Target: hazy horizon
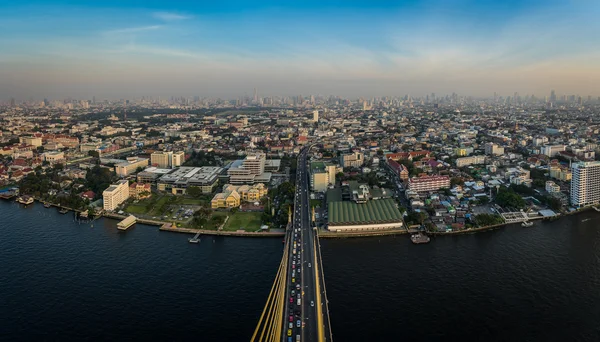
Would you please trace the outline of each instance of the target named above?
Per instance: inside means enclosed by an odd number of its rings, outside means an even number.
[[[77,1],[25,1],[16,5],[0,0],[0,8],[5,15],[0,28],[0,100],[12,98],[19,100],[50,98],[129,98],[145,96],[192,96],[232,98],[249,94],[257,87],[260,96],[281,96],[318,94],[348,97],[394,96],[456,93],[480,97],[491,97],[494,92],[505,96],[534,94],[538,97],[548,96],[553,88],[557,95],[600,96],[599,27],[600,3],[586,0],[560,1],[451,1],[304,1],[300,3],[273,1],[252,2],[231,0],[200,4],[186,1],[160,1],[112,0],[92,3]]]

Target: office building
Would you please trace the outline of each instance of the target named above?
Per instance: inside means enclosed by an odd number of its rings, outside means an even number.
[[[265,172],[266,158],[265,154],[260,152],[247,155],[245,159],[235,161],[229,168],[227,172],[229,179],[229,183],[236,185],[260,183],[266,183],[270,182],[271,176],[271,172]]]
[[[312,121],[314,122],[318,122],[319,120],[319,112],[318,110],[314,110],[313,113],[313,117]]]
[[[336,166],[331,164],[320,162],[311,163],[310,172],[310,184],[313,191],[322,192],[326,191],[330,185],[334,185],[335,183]]]
[[[115,210],[117,207],[128,199],[130,195],[130,190],[128,184],[128,180],[121,180],[116,183],[110,186],[105,190],[103,192],[103,206],[104,210],[111,211]]]
[[[212,193],[218,182],[218,175],[224,170],[220,167],[212,167],[207,166],[203,167],[180,167],[160,177],[157,182],[157,189],[160,191],[167,191],[177,195],[185,194],[188,187],[197,187],[201,189],[202,193]]]
[[[42,138],[40,137],[20,137],[19,139],[21,144],[31,145],[37,147],[42,146]]]
[[[151,165],[160,168],[175,168],[180,166],[183,164],[185,157],[185,153],[182,151],[175,152],[169,151],[157,151],[151,154]]]
[[[119,163],[115,165],[115,171],[117,175],[121,177],[125,177],[133,173],[135,173],[138,168],[144,168],[148,166],[148,159],[144,158],[134,157],[129,157],[123,162]]]
[[[600,203],[600,161],[595,161],[591,162],[580,162],[572,164],[572,174],[570,199],[572,206],[579,207],[596,204]]]

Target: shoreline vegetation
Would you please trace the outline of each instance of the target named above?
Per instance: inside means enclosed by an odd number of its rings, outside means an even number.
[[[163,231],[190,234],[195,234],[199,233],[203,235],[242,237],[281,237],[285,236],[285,231],[257,232],[250,232],[241,230],[237,231],[208,230],[183,227],[173,227],[171,222],[141,218],[137,218],[138,223],[155,226],[159,226],[159,230]],[[395,229],[391,230],[367,231],[341,232],[334,232],[323,230],[319,230],[319,237],[324,238],[358,238],[402,235],[409,234],[408,229]],[[519,224],[514,222],[506,222],[498,224],[466,229],[458,231],[440,231],[436,232],[428,231],[425,234],[433,236],[456,235],[470,234],[494,230],[513,224]],[[534,220],[557,220],[564,216],[571,216],[591,210],[593,207],[586,207],[570,212],[557,214],[556,216],[545,218],[538,218]],[[78,213],[82,213],[83,211],[63,206],[59,204],[43,201],[41,199],[34,197],[35,200],[44,204],[49,204],[54,207],[65,209]],[[118,220],[125,219],[129,215],[123,215],[104,212],[99,215],[94,215],[97,217],[101,216],[106,218]]]

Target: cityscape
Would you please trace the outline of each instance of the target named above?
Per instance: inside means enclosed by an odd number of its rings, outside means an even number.
[[[0,54],[0,242],[9,280],[0,290],[9,300],[7,340],[129,340],[284,341],[468,340],[597,341],[600,337],[592,304],[600,297],[588,289],[597,288],[600,233],[600,75],[593,43],[599,5],[589,2],[587,12],[557,2],[509,5],[483,1],[381,4],[312,3],[300,4],[146,4],[109,2],[101,6],[88,4],[0,5],[16,13],[3,27],[14,36],[0,39],[15,51]],[[564,34],[579,35],[558,52],[553,43]],[[28,31],[20,20],[32,20]]]

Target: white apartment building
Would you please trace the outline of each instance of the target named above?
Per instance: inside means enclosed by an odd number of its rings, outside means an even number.
[[[579,162],[572,165],[571,191],[570,196],[571,204],[576,207],[580,207],[600,203],[600,161],[595,161],[591,162]]]
[[[157,166],[159,168],[173,168],[181,166],[183,164],[185,157],[185,153],[182,151],[175,152],[169,151],[158,151],[151,154],[151,158],[150,163]]]
[[[550,181],[546,181],[545,186],[545,190],[550,193],[559,193],[560,191],[560,186],[555,183],[556,182]]]
[[[144,167],[148,166],[148,159],[135,157],[128,157],[126,161],[115,165],[115,171],[118,176],[123,177],[127,176],[136,171],[138,167]]]
[[[553,157],[557,155],[560,151],[561,152],[565,151],[566,147],[565,145],[545,145],[541,147],[541,154],[543,154],[549,157]]]
[[[459,167],[467,166],[472,165],[485,164],[486,160],[486,157],[481,155],[477,155],[479,156],[474,156],[458,158],[456,160],[456,166]]]
[[[494,143],[489,143],[485,144],[485,154],[488,155],[503,155],[504,153],[504,148]]]
[[[104,210],[111,211],[115,210],[118,206],[129,198],[129,187],[128,180],[121,180],[111,186],[103,191],[103,206]]]

